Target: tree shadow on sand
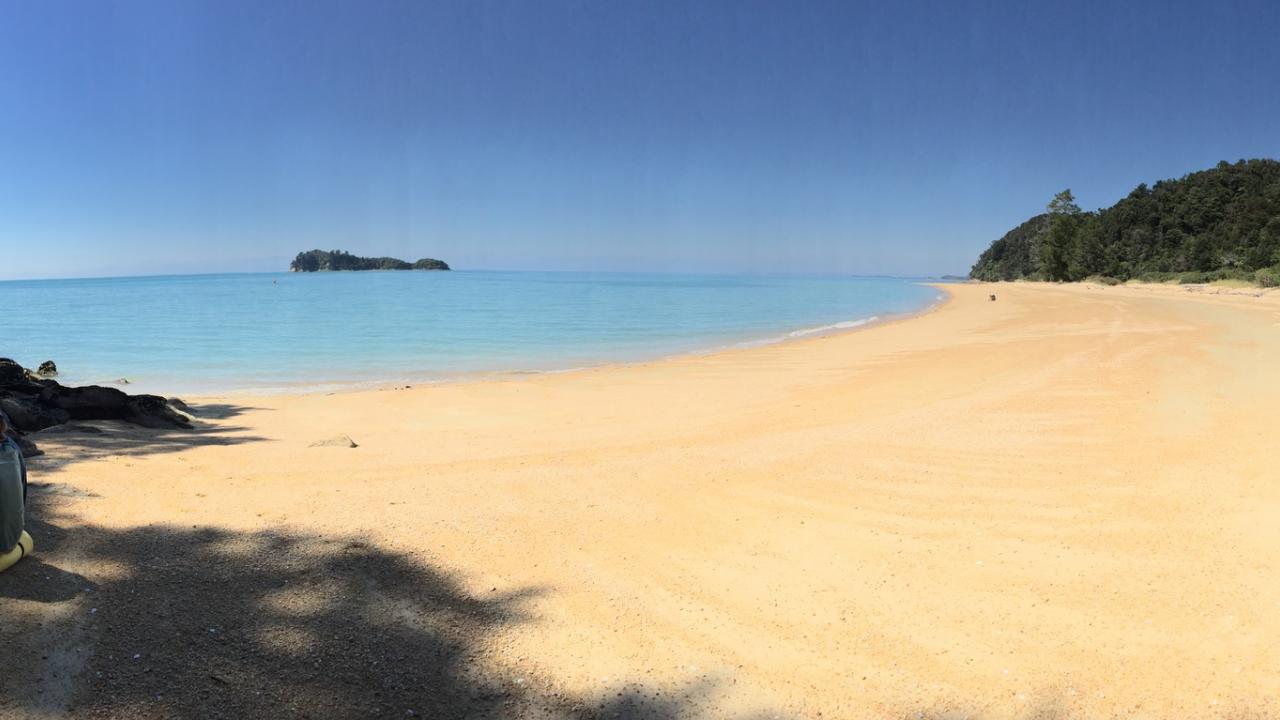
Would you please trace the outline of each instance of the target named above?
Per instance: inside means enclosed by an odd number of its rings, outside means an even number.
[[[262,411],[262,408],[226,403],[196,403],[184,403],[192,415],[198,419],[209,420],[223,420],[235,417],[251,411]]]
[[[357,539],[264,532],[243,535],[208,527],[147,526],[120,530],[59,522],[36,522],[31,530],[42,542],[37,555],[0,577],[0,642],[9,671],[0,675],[0,716],[102,718],[682,718],[708,711],[708,685],[676,697],[636,686],[603,690],[595,697],[575,697],[556,692],[545,678],[511,676],[487,661],[503,627],[530,621],[524,603],[545,591],[539,587],[475,598],[448,575],[410,557],[375,548]],[[93,568],[95,583],[59,567]]]
[[[59,470],[78,463],[115,455],[143,456],[152,454],[177,453],[200,447],[216,445],[227,446],[268,441],[264,437],[248,434],[244,426],[208,423],[207,419],[222,420],[253,409],[248,407],[218,405],[213,407],[211,415],[197,417],[192,428],[147,428],[120,421],[77,421],[28,434],[27,438],[38,444],[45,454],[29,459],[32,468],[46,471]],[[203,412],[208,406],[199,406],[198,411]]]

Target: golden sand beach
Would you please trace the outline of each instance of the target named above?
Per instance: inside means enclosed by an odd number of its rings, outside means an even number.
[[[1277,717],[1280,704],[1280,295],[1201,295],[1181,289],[1018,284],[948,286],[951,301],[923,315],[843,334],[653,363],[485,381],[331,394],[192,400],[202,426],[195,433],[146,431],[113,425],[34,437],[49,454],[32,462],[37,556],[0,583],[0,642],[16,647],[17,671],[0,680],[0,717],[496,717],[605,715],[623,717]],[[311,445],[344,433],[359,447]]]

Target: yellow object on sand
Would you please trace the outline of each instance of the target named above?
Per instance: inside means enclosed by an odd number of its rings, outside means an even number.
[[[17,544],[12,550],[0,557],[0,572],[4,572],[14,565],[24,557],[31,554],[34,549],[34,545],[32,537],[25,531],[23,531]]]

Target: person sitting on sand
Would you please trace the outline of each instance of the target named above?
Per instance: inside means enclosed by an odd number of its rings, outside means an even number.
[[[10,436],[11,425],[7,416],[0,410],[0,572],[31,552],[32,546],[31,538],[24,530],[27,483],[25,460],[17,444]]]

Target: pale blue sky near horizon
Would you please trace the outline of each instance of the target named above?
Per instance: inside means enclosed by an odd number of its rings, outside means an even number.
[[[1264,2],[1005,3],[1001,2],[301,2],[186,1],[70,2],[0,3],[0,279],[281,270],[299,249],[343,248],[359,254],[441,258],[460,268],[937,275],[966,272],[980,250],[1069,186],[1086,209],[1110,205],[1135,186],[1242,158],[1275,157],[1280,141],[1280,4]]]

